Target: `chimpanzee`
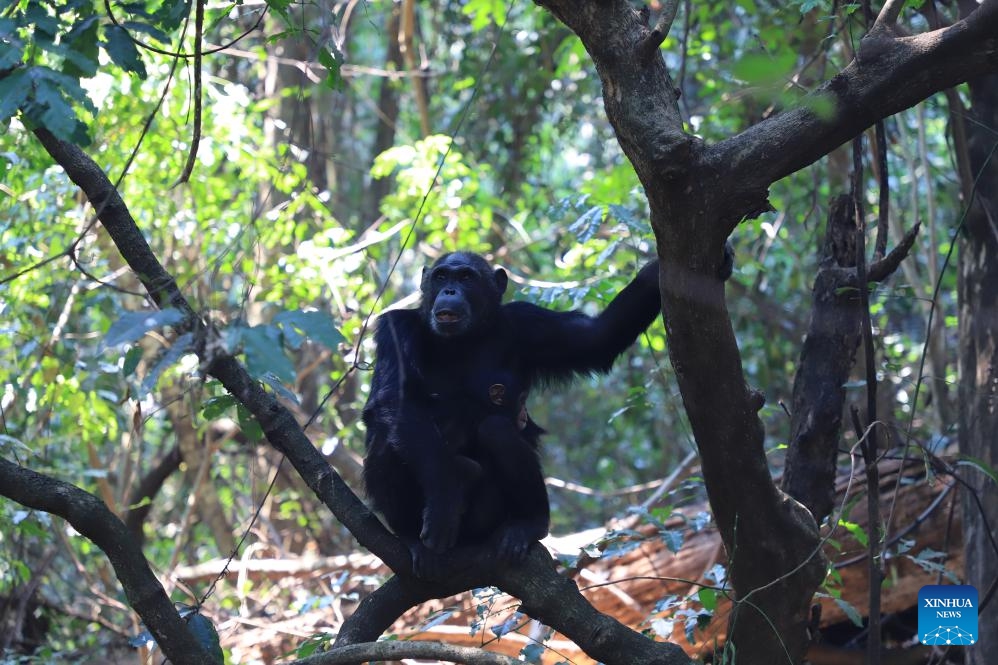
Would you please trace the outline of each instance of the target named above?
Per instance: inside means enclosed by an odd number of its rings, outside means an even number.
[[[608,371],[616,359],[659,314],[658,261],[650,262],[595,318],[578,311],[558,312],[525,302],[501,303],[508,277],[502,268],[492,269],[481,255],[458,251],[442,257],[422,273],[420,308],[412,310],[393,310],[382,315],[375,334],[377,355],[370,395],[362,415],[367,428],[367,452],[364,463],[364,479],[369,498],[394,532],[411,548],[414,574],[427,577],[440,562],[435,555],[458,545],[490,543],[500,557],[513,562],[523,560],[531,544],[548,534],[549,505],[538,453],[541,430],[528,415],[525,401],[532,387],[568,379],[575,375]]]

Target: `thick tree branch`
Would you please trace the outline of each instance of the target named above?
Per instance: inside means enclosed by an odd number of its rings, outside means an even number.
[[[878,30],[864,38],[856,60],[806,98],[803,105],[766,120],[731,138],[710,147],[704,159],[711,164],[724,165],[735,180],[750,189],[766,189],[772,183],[812,163],[882,119],[914,105],[931,95],[986,73],[998,71],[998,0],[987,0],[966,18],[948,27],[915,36],[895,37],[886,30]]]
[[[667,0],[663,6],[655,27],[639,43],[637,49],[638,58],[642,61],[646,60],[658,54],[659,48],[670,32],[678,11],[679,0]]]
[[[791,434],[782,483],[782,489],[809,509],[818,523],[832,512],[835,491],[836,461],[840,439],[841,419],[846,397],[846,385],[861,335],[862,305],[857,294],[862,285],[856,270],[856,240],[854,207],[850,198],[842,195],[831,202],[825,241],[820,253],[820,268],[813,285],[811,321],[801,351],[793,387]],[[869,282],[880,282],[893,274],[912,247],[919,228],[917,224],[887,256],[871,265],[868,276]]]
[[[733,137],[706,148],[685,132],[676,101],[677,95],[662,58],[642,58],[650,39],[658,38],[656,30],[645,27],[638,11],[626,0],[537,0],[578,35],[592,58],[603,83],[605,108],[622,146],[654,203],[654,191],[666,180],[686,174],[726,190],[739,209],[713,222],[722,225],[723,238],[743,219],[763,211],[769,185],[810,164],[885,117],[909,107],[935,93],[984,74],[998,71],[998,0],[985,0],[973,13],[949,27],[914,36],[895,36],[892,28],[902,3],[888,3],[878,19],[877,28],[862,41],[857,60],[802,101],[802,105],[766,120]]]
[[[690,660],[678,645],[653,641],[625,626],[615,619],[599,612],[584,598],[573,581],[559,574],[551,557],[541,546],[535,545],[522,566],[510,567],[494,559],[490,553],[474,550],[458,553],[451,568],[458,572],[439,585],[429,586],[408,578],[394,577],[363,601],[342,626],[336,643],[337,647],[348,644],[372,641],[385,631],[405,609],[431,598],[447,596],[472,588],[493,585],[522,601],[521,610],[532,618],[556,629],[574,642],[590,657],[608,664],[631,665],[635,663],[654,663],[662,665],[690,665]]]
[[[214,660],[201,646],[190,632],[157,578],[150,569],[141,548],[118,517],[97,497],[68,483],[43,475],[0,458],[0,493],[25,506],[62,517],[80,533],[99,547],[108,558],[123,588],[129,604],[141,618],[166,655],[173,663],[213,665]]]
[[[894,26],[905,4],[904,0],[887,0],[884,4],[877,18],[872,30],[887,29]]]

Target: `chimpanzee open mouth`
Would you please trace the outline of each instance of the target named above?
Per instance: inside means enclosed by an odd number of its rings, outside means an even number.
[[[461,316],[453,310],[441,310],[434,313],[436,321],[442,323],[455,323],[461,320]]]

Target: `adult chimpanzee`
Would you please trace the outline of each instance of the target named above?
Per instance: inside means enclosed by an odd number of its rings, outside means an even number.
[[[500,557],[513,561],[522,560],[531,544],[548,534],[549,504],[537,451],[541,429],[526,414],[526,397],[532,387],[588,373],[608,371],[615,360],[660,313],[657,261],[646,265],[597,317],[577,311],[557,312],[524,302],[501,303],[508,279],[503,269],[494,269],[478,254],[459,252],[443,256],[422,274],[420,309],[387,311],[380,319],[375,336],[377,355],[370,395],[363,414],[368,433],[364,477],[369,498],[394,532],[410,546],[416,575],[432,574],[439,562],[435,555],[458,545],[491,542]]]

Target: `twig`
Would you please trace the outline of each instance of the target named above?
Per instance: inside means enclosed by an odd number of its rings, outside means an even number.
[[[196,4],[195,15],[195,30],[194,76],[193,105],[194,116],[191,144],[186,163],[181,174],[172,187],[189,181],[195,164],[202,131],[202,96],[203,43],[204,29],[204,10],[205,0],[195,0]]]
[[[872,27],[871,32],[882,29],[886,29],[896,23],[905,4],[904,0],[887,0],[884,4]]]
[[[636,51],[639,62],[645,63],[656,53],[663,42],[667,37],[677,15],[679,0],[667,0],[663,7],[655,26],[637,45]]]
[[[867,501],[869,538],[869,588],[870,603],[868,624],[869,636],[867,647],[867,662],[871,665],[878,665],[881,651],[881,590],[882,572],[880,568],[880,554],[881,538],[879,496],[879,470],[877,466],[877,383],[871,319],[869,305],[869,294],[865,247],[865,220],[862,202],[863,192],[862,133],[853,140],[853,198],[856,209],[856,269],[861,307],[862,324],[861,329],[864,348],[867,403],[867,422],[871,423],[865,437],[858,411],[854,405],[851,410],[856,434],[859,439],[865,463],[868,489]]]

